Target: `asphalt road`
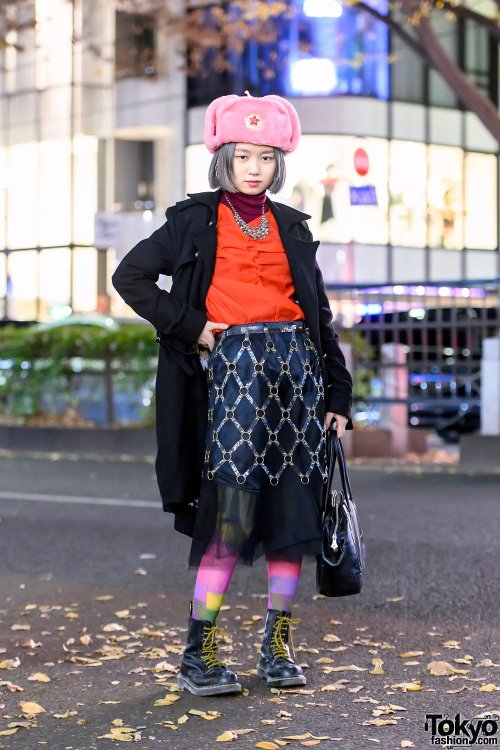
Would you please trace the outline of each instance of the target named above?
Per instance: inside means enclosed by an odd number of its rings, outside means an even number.
[[[13,456],[0,458],[0,748],[67,750],[110,750],[122,744],[116,737],[120,721],[135,731],[124,734],[135,747],[147,749],[202,750],[223,746],[216,740],[227,731],[237,732],[227,746],[241,750],[266,742],[271,746],[337,748],[363,750],[367,748],[432,747],[430,734],[424,727],[427,713],[467,719],[500,709],[499,570],[500,475],[465,475],[450,469],[432,471],[360,468],[351,473],[367,543],[368,567],[363,593],[355,597],[319,600],[315,597],[314,565],[305,564],[294,615],[302,620],[294,631],[295,648],[309,680],[305,692],[271,692],[253,673],[266,607],[266,564],[236,570],[218,624],[233,637],[224,658],[234,664],[247,694],[237,697],[199,698],[172,690],[182,647],[195,574],[186,564],[189,540],[173,531],[170,517],[161,511],[151,463],[108,460],[50,460]],[[445,661],[451,674],[434,676],[428,664]],[[46,711],[36,714],[22,702],[36,703]],[[176,700],[170,705],[153,705],[167,695]]]

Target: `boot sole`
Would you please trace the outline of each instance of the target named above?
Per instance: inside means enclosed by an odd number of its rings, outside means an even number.
[[[217,686],[210,686],[198,687],[180,674],[177,678],[177,686],[188,691],[193,694],[199,696],[208,696],[225,694],[238,693],[242,693],[242,688],[240,684],[236,683]]]
[[[266,679],[268,685],[272,687],[281,687],[302,686],[307,684],[306,678],[302,675],[293,677],[283,678],[276,678],[268,677],[267,673],[262,667],[258,666],[257,669],[257,675],[262,679]]]

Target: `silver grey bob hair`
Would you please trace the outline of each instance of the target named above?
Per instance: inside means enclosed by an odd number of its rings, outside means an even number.
[[[220,188],[225,191],[230,192],[237,192],[232,180],[232,167],[236,143],[232,142],[221,145],[214,154],[209,168],[208,177],[210,188]],[[280,148],[273,147],[276,167],[273,181],[268,189],[270,193],[278,193],[282,188],[284,184],[286,176],[285,157],[284,153]]]

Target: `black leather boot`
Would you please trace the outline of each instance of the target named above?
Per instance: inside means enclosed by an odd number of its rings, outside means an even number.
[[[177,680],[177,685],[195,695],[206,696],[241,692],[242,688],[235,673],[229,670],[225,666],[217,657],[218,646],[216,640],[217,636],[227,637],[224,631],[207,621],[194,620],[190,615],[186,643]],[[192,602],[189,609],[192,614]]]
[[[306,679],[300,666],[293,661],[288,644],[289,639],[293,650],[293,643],[291,635],[291,626],[300,620],[292,620],[290,612],[268,609],[266,619],[265,628],[257,672],[258,676],[267,680],[267,684],[274,687],[306,685]]]

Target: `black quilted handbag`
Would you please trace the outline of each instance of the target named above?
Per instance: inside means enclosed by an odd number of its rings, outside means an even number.
[[[353,595],[361,592],[366,554],[362,531],[355,503],[352,497],[351,487],[344,454],[341,442],[333,430],[329,430],[327,436],[327,458],[328,480],[325,486],[323,498],[322,531],[322,554],[317,556],[316,584],[318,592],[329,597]],[[342,490],[334,489],[334,475],[336,462],[338,465]]]

